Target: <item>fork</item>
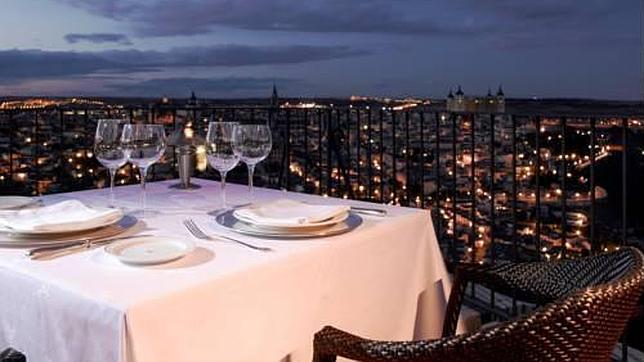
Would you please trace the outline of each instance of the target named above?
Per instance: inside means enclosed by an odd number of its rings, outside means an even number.
[[[217,239],[221,239],[234,242],[252,249],[260,251],[267,252],[274,251],[271,248],[254,245],[243,241],[222,235],[218,235],[214,238],[208,235],[199,228],[195,222],[191,219],[184,219],[183,223],[187,230],[195,237],[199,239],[212,241]]]

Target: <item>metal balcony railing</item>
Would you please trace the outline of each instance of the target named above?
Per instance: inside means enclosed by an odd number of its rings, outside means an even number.
[[[231,120],[243,122],[269,122],[274,133],[273,153],[257,169],[257,183],[269,187],[316,194],[431,209],[435,228],[446,260],[451,265],[462,260],[478,262],[504,260],[546,260],[572,257],[627,245],[644,246],[644,189],[641,185],[644,171],[644,114],[581,115],[447,113],[424,106],[399,110],[388,107],[356,106],[301,108],[235,107],[188,107],[160,106],[144,108],[113,106],[82,108],[51,108],[0,111],[0,192],[30,195],[104,187],[107,177],[102,167],[92,156],[93,135],[97,118],[121,118],[136,122],[164,123],[169,133],[188,123],[204,136],[209,120]],[[177,178],[175,153],[169,148],[164,161],[154,167],[150,177],[155,180]],[[137,183],[137,174],[127,165],[117,175],[117,184]],[[197,163],[196,177],[215,178],[202,154]],[[245,182],[245,169],[239,167],[230,176],[232,181]],[[490,311],[500,311],[491,292]],[[513,314],[505,310],[497,315]]]

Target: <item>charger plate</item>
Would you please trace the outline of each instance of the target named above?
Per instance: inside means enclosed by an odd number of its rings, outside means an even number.
[[[273,239],[304,239],[328,237],[343,234],[352,231],[362,224],[363,220],[360,216],[354,213],[349,213],[347,218],[335,224],[322,228],[317,228],[313,229],[309,228],[295,229],[291,228],[287,229],[277,228],[263,228],[253,224],[247,223],[237,218],[234,214],[234,210],[228,210],[215,216],[216,223],[222,227],[228,230],[236,233],[255,237]]]
[[[126,231],[135,226],[139,222],[136,217],[130,215],[126,215],[115,223],[103,227],[82,232],[39,235],[31,235],[4,233],[0,233],[0,247],[11,248],[27,248],[43,246],[53,246],[58,244],[62,244],[77,240],[97,240],[114,237]]]

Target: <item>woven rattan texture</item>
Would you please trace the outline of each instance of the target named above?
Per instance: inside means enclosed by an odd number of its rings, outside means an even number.
[[[635,248],[624,248],[618,251],[580,259],[546,263],[501,264],[494,266],[462,265],[457,271],[445,321],[446,326],[456,320],[467,280],[474,280],[496,290],[521,297],[531,302],[548,304],[526,315],[474,333],[451,337],[451,327],[445,327],[444,339],[431,341],[390,342],[370,340],[355,336],[332,327],[326,327],[314,336],[314,362],[334,362],[337,355],[360,361],[537,361],[609,361],[610,354],[630,317],[636,309],[638,301],[644,290],[643,254]]]

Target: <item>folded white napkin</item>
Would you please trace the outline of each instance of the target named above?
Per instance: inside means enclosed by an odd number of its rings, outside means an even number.
[[[120,220],[123,216],[122,211],[118,209],[98,208],[89,207],[77,200],[69,200],[42,207],[19,210],[11,214],[6,214],[0,215],[0,227],[13,232],[28,233],[39,233],[43,232],[54,233],[70,232],[90,229],[100,227]]]
[[[239,209],[234,211],[234,215],[241,220],[251,222],[258,225],[283,227],[304,226],[309,226],[321,223],[340,216],[349,212],[351,207],[343,205],[313,205],[286,199],[281,199],[274,201],[255,205],[245,208]]]

